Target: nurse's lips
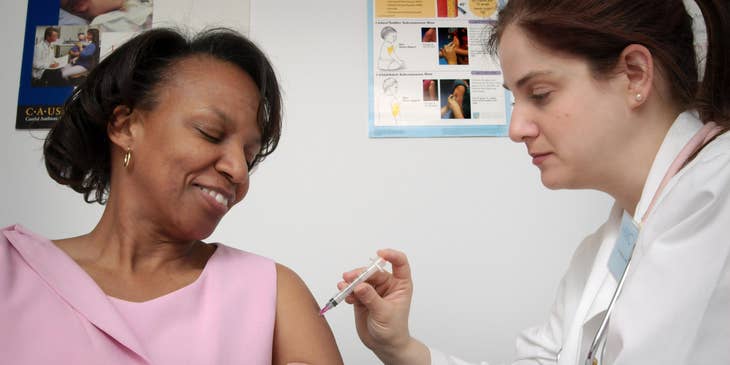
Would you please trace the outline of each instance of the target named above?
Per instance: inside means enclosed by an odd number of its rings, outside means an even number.
[[[537,166],[538,166],[544,162],[551,154],[552,153],[529,153],[532,158],[532,163]]]

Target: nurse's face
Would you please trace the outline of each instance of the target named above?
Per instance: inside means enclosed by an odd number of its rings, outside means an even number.
[[[587,62],[582,59],[549,50],[530,40],[518,26],[508,25],[500,40],[499,55],[506,87],[512,91],[515,98],[508,134],[513,141],[524,143],[533,162],[540,170],[542,183],[550,189],[569,188],[589,188],[607,191],[606,185],[622,173],[623,166],[616,166],[616,155],[625,141],[629,139],[632,129],[628,122],[628,113],[621,90],[623,83],[616,77],[600,80],[594,77]]]

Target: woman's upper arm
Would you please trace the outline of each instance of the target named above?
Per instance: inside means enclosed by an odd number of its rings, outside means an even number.
[[[319,309],[315,300],[305,284],[297,274],[285,266],[277,264],[277,298],[273,348],[273,364],[283,364],[299,362],[315,365],[320,364],[342,364],[342,360],[331,330],[324,317],[319,315]]]

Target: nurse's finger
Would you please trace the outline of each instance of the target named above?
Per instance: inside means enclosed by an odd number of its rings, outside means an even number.
[[[357,296],[353,293],[351,293],[346,297],[345,297],[344,301],[349,304],[362,304]],[[380,288],[374,288],[377,294],[381,297],[383,297],[385,293],[384,293],[387,289],[387,287],[382,287]],[[343,282],[338,283],[338,290],[342,290],[350,284],[348,283],[343,281]],[[365,285],[372,287],[374,287],[373,286],[367,283]]]
[[[358,299],[359,303],[366,307],[370,313],[380,314],[380,317],[387,312],[388,308],[385,301],[375,290],[372,286],[367,283],[362,283],[357,286],[353,292],[354,296]]]
[[[375,288],[379,295],[383,296],[387,291],[390,285],[387,285],[393,278],[392,274],[386,271],[378,272],[375,273],[369,278],[365,281]],[[339,290],[344,289],[347,285],[355,280],[366,268],[362,267],[343,274],[343,279],[344,281],[337,285]]]
[[[397,250],[391,249],[382,249],[377,251],[377,255],[381,257],[392,264],[392,273],[394,278],[399,279],[411,280],[411,272],[407,257],[403,252]]]
[[[345,298],[345,302],[349,304],[355,304],[359,302],[355,296],[351,293]],[[338,290],[342,290],[349,285],[349,283],[344,281],[342,281],[337,284]]]

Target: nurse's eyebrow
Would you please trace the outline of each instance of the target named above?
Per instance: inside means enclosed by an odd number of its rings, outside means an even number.
[[[530,72],[521,78],[516,82],[516,88],[520,88],[521,87],[531,79],[539,76],[543,76],[551,74],[553,72],[549,71],[545,70],[546,71],[534,71]],[[505,84],[501,85],[507,90],[512,90]]]

